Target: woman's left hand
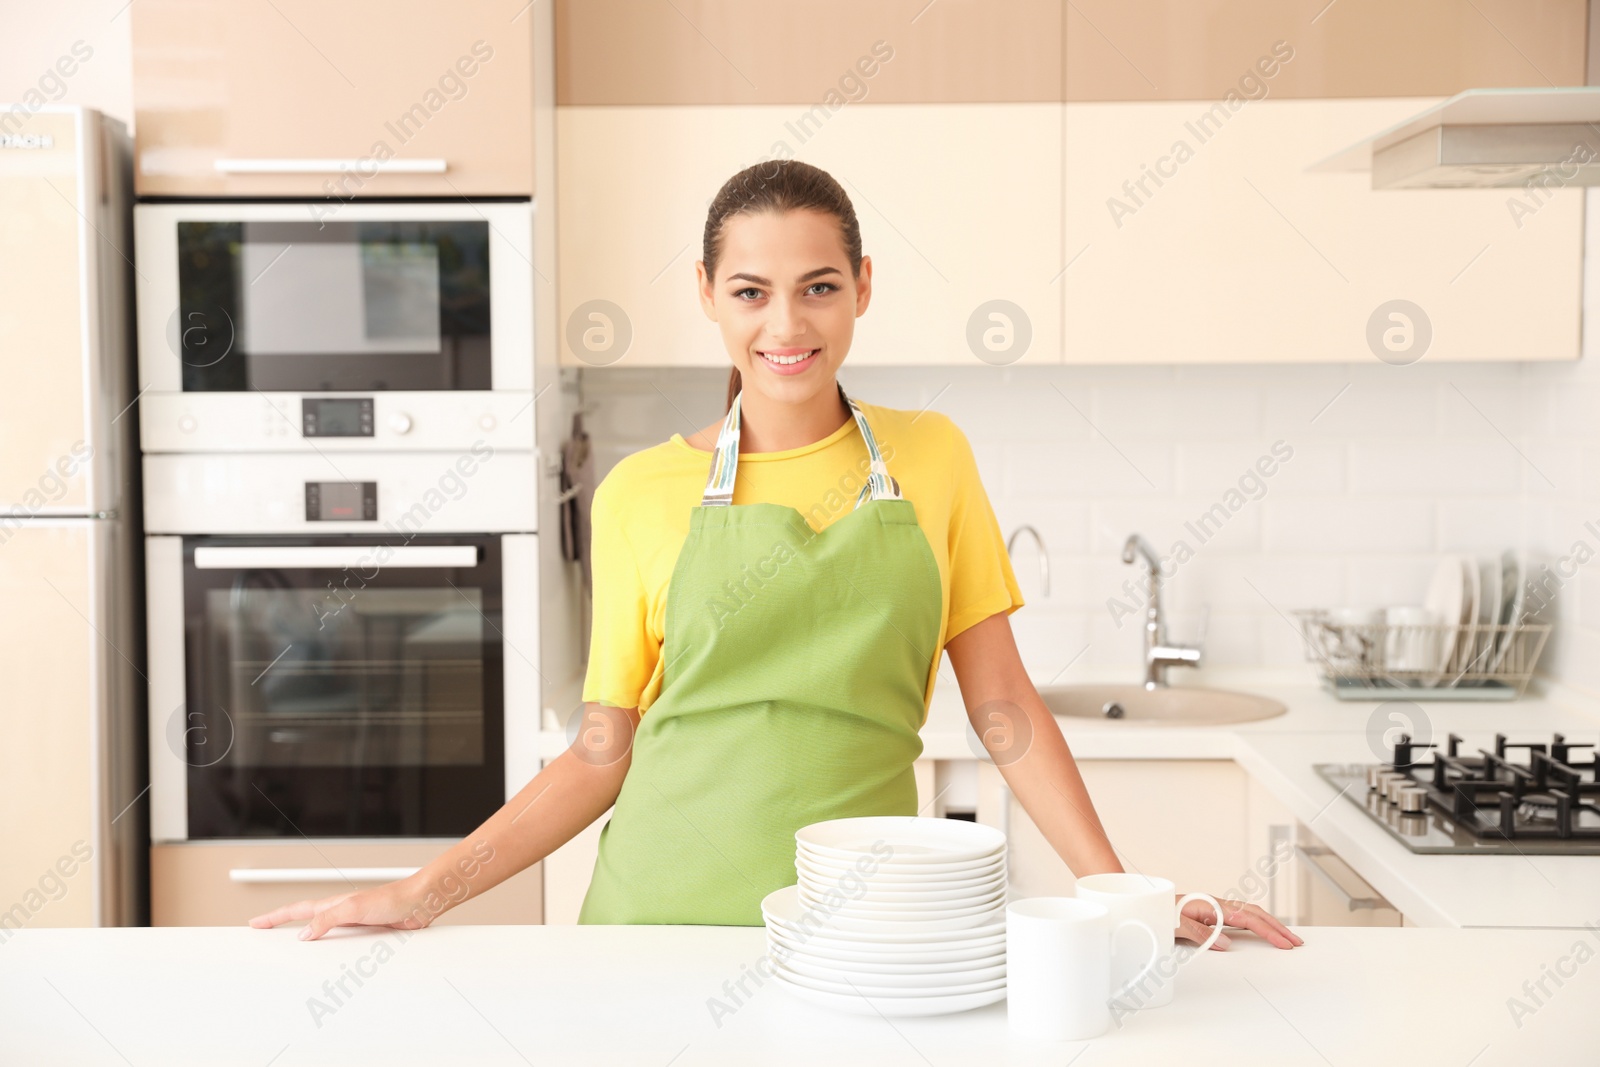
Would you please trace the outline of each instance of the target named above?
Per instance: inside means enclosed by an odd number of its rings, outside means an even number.
[[[1303,940],[1277,919],[1256,904],[1218,897],[1217,900],[1224,910],[1224,925],[1229,928],[1251,930],[1278,948],[1289,949],[1303,944]],[[1205,900],[1192,900],[1184,906],[1176,933],[1178,939],[1189,941],[1197,945],[1203,943],[1211,934],[1216,917],[1216,911]],[[1216,950],[1226,949],[1230,943],[1228,933],[1222,933],[1211,947]]]

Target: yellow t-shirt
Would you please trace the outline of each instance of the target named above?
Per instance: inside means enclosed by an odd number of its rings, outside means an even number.
[[[675,433],[669,441],[626,456],[600,481],[592,502],[593,627],[582,700],[646,711],[660,693],[664,669],[662,651],[668,586],[695,507],[701,501],[712,455]],[[942,624],[924,695],[926,711],[946,642],[972,625],[999,612],[1010,614],[1024,603],[966,435],[943,413],[892,409],[859,401],[889,470],[911,503],[938,565],[942,589]],[[795,507],[818,532],[852,510],[869,468],[868,452],[853,418],[830,435],[802,448],[739,455],[732,504],[775,503]]]

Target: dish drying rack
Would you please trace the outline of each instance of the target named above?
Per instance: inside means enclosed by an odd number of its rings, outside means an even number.
[[[1325,687],[1341,700],[1369,700],[1386,695],[1402,695],[1411,700],[1514,700],[1525,692],[1553,625],[1545,623],[1392,624],[1343,622],[1332,619],[1326,609],[1303,609],[1292,612],[1300,618],[1306,659],[1316,664]]]

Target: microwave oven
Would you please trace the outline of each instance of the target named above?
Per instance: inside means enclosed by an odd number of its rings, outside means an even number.
[[[307,202],[144,203],[134,206],[142,448],[147,453],[411,451],[459,450],[481,439],[496,449],[531,450],[535,447],[533,203],[525,201],[485,203],[377,202],[342,205],[331,217]]]

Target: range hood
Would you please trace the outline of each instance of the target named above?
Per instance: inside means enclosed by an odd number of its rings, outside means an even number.
[[[1311,172],[1371,171],[1373,189],[1470,188],[1522,187],[1532,182],[1555,188],[1600,185],[1600,87],[1479,89],[1465,91],[1309,167]]]

